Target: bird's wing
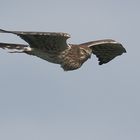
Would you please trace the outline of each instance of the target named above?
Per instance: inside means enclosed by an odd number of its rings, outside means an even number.
[[[35,48],[48,52],[59,52],[64,50],[69,47],[69,46],[66,41],[69,37],[70,39],[70,35],[66,33],[62,33],[50,32],[31,32],[15,31],[7,31],[0,29],[0,33],[10,33],[15,34],[19,36],[29,44],[31,48]]]
[[[126,52],[125,48],[122,46],[123,45],[119,43],[114,40],[108,39],[104,39],[106,40],[101,40],[88,42],[81,45],[84,45],[92,49],[93,55],[94,53],[97,57],[99,61],[99,65],[101,65],[107,63],[113,59],[117,56],[121,55]]]

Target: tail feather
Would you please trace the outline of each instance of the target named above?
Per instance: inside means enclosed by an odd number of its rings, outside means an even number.
[[[24,51],[28,46],[29,45],[17,44],[12,44],[4,43],[0,43],[0,48],[5,49],[13,50]]]
[[[22,44],[18,44],[4,43],[0,43],[0,48],[5,49],[11,50],[15,52],[24,52],[27,53],[25,52],[30,52],[31,50],[31,48],[27,45]],[[11,33],[16,34],[16,32],[8,31],[1,29],[0,28],[0,33]],[[17,51],[15,51],[15,50],[16,50]]]

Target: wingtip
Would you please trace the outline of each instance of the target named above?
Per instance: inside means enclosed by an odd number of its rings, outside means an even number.
[[[0,33],[9,33],[11,32],[1,29],[0,28]]]
[[[124,53],[127,53],[126,49],[124,47]]]
[[[121,49],[122,47],[122,52],[125,53],[127,53],[126,49],[124,47],[121,43],[117,43],[120,44]]]
[[[124,53],[127,53],[126,49],[123,47]]]

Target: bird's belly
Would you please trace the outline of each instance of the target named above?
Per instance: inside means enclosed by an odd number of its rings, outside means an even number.
[[[38,50],[34,50],[32,51],[33,55],[34,55],[49,62],[59,64],[62,62],[61,57],[59,57],[59,55],[54,53],[52,54],[48,53]]]

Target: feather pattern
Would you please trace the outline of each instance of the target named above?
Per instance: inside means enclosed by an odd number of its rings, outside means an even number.
[[[126,52],[125,48],[119,43],[114,40],[109,39],[93,41],[84,43],[82,44],[67,44],[67,40],[70,36],[70,35],[66,33],[46,32],[33,32],[13,31],[7,31],[0,29],[0,33],[11,33],[17,35],[27,42],[29,45],[18,44],[4,43],[0,43],[0,48],[5,49],[16,50],[18,51],[12,51],[14,52],[27,53],[25,54],[33,55],[48,61],[52,63],[60,64],[62,68],[66,71],[73,70],[80,68],[83,64],[86,61],[90,58],[92,54],[96,55],[99,61],[99,65],[101,65],[107,63],[116,57]]]

